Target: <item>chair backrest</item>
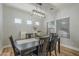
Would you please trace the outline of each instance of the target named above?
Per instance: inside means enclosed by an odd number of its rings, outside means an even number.
[[[56,49],[56,45],[58,40],[56,39],[52,40],[51,41],[51,48],[52,46],[51,50],[55,50]]]
[[[20,32],[20,39],[26,39],[26,32]]]
[[[52,39],[54,39],[58,37],[59,36],[55,33],[50,33],[51,40]]]
[[[15,55],[16,55],[16,51],[15,46],[12,35],[9,37],[13,50]]]
[[[36,33],[26,33],[26,39],[30,38],[34,38],[36,35]]]
[[[41,40],[43,40],[42,52],[42,54],[40,55],[44,56],[48,55],[48,49],[49,37],[44,37],[46,38],[41,38]]]
[[[52,35],[51,42],[52,50],[56,49],[56,45],[58,41],[57,37],[59,36],[55,33],[50,34]]]

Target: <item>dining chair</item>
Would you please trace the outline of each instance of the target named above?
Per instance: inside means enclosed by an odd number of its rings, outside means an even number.
[[[36,33],[26,33],[26,39],[31,38],[35,38],[36,37]]]
[[[44,38],[40,38],[40,44],[41,42],[40,46],[41,45],[39,48],[39,52],[38,52],[40,56],[48,56],[48,48],[49,44],[48,46],[49,40],[49,38],[47,37],[42,37]]]
[[[36,47],[33,47],[29,49],[21,50],[21,51],[16,48],[12,35],[9,37],[13,50],[15,56],[17,56],[21,55],[22,56],[29,56],[33,55],[33,51],[37,50],[36,49]]]
[[[20,54],[18,50],[15,46],[12,35],[9,37],[13,50],[15,56],[16,56]]]
[[[58,41],[58,37],[57,39],[58,35],[56,33],[52,33],[51,36],[52,36],[51,39],[51,48],[50,46],[51,51],[55,51],[55,55],[57,55],[56,50],[57,43]]]

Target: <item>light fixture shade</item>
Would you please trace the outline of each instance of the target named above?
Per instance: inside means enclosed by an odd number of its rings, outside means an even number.
[[[35,22],[35,25],[39,26],[41,24],[39,22]]]
[[[33,14],[41,17],[45,17],[45,14],[42,12],[37,10],[33,10]]]

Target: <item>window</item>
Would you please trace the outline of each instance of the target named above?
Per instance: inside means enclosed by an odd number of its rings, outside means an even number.
[[[32,24],[32,21],[30,20],[25,21],[28,23],[26,24]]]
[[[15,18],[14,22],[20,24],[22,23],[21,19],[17,18]]]
[[[39,26],[41,24],[39,22],[35,22],[35,25]]]

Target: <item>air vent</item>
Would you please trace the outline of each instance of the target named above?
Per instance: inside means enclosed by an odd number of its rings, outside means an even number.
[[[55,8],[50,8],[50,10],[53,10]]]

